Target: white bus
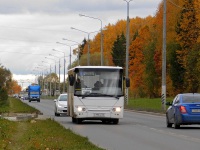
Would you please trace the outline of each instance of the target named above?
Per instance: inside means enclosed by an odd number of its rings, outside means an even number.
[[[129,87],[130,83],[129,79],[126,79],[126,83],[124,83],[123,71],[123,67],[99,66],[78,66],[73,68],[68,71],[68,80],[69,78],[68,87],[68,116],[72,116],[72,123],[80,123],[84,120],[100,120],[104,123],[109,123],[118,124],[119,118],[123,118],[124,108],[124,86]]]

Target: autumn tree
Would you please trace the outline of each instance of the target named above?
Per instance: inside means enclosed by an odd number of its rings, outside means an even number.
[[[12,80],[11,83],[11,88],[8,92],[8,94],[12,94],[19,93],[22,89],[22,88],[18,83],[16,80]]]
[[[145,73],[146,68],[145,59],[145,55],[148,55],[149,55],[146,50],[146,54],[145,53],[145,47],[146,49],[151,40],[151,35],[148,26],[144,26],[139,32],[138,37],[131,43],[129,51],[130,51],[130,59],[129,64],[130,68],[129,69],[131,81],[131,89],[134,94],[135,97],[142,97],[147,95],[146,90],[147,92],[147,87],[145,81],[146,74]],[[150,61],[148,60],[147,60],[148,62]]]
[[[10,70],[6,69],[4,66],[0,65],[0,104],[5,103],[6,99],[7,101],[8,95],[8,91],[10,90],[12,78],[12,74],[11,74]]]
[[[49,73],[51,74],[47,74],[45,78],[44,76],[44,80],[41,76],[38,78],[38,83],[40,83],[45,82],[47,86],[47,89],[51,90],[50,91],[51,96],[54,96],[56,88],[55,90],[55,86],[58,81],[58,77],[56,73]],[[41,84],[40,84],[41,86],[43,85]]]
[[[193,89],[198,82],[199,82],[197,78],[194,75],[194,67],[197,64],[192,63],[191,62],[191,56],[193,57],[192,59],[195,60],[200,56],[198,55],[193,55],[196,54],[194,47],[195,46],[197,45],[197,40],[199,36],[199,33],[198,20],[196,16],[196,13],[194,4],[194,0],[184,0],[184,4],[182,10],[181,10],[179,19],[177,22],[176,29],[177,37],[177,41],[180,45],[181,46],[180,49],[177,50],[177,58],[179,62],[185,70],[184,75],[184,86],[188,88],[186,90],[190,92],[197,92],[197,90],[198,88]],[[198,62],[197,61],[195,61],[196,63]],[[190,66],[191,65],[192,65],[194,66]]]

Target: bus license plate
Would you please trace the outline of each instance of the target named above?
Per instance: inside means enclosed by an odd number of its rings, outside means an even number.
[[[102,113],[96,113],[95,112],[94,117],[104,117],[106,116]]]
[[[200,109],[192,109],[192,112],[196,112],[200,113]]]

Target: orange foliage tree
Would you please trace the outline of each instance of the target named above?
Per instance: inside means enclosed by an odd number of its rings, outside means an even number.
[[[134,97],[143,96],[145,92],[145,88],[146,88],[144,81],[145,69],[145,62],[144,49],[150,41],[151,40],[151,36],[149,31],[149,27],[148,26],[144,26],[139,32],[139,34],[137,38],[131,43],[129,51],[130,51],[130,60],[129,62],[130,66],[129,70],[130,74],[131,82],[132,83],[130,88],[133,93],[134,93]]]
[[[167,78],[166,76],[167,84],[167,93],[169,96],[173,96],[179,92],[183,91],[182,87],[183,83],[188,83],[189,89],[196,86],[196,91],[198,90],[198,86],[194,85],[194,82],[198,84],[200,83],[200,78],[193,75],[200,74],[200,62],[198,49],[200,48],[199,25],[200,23],[199,0],[171,0],[167,2],[167,36],[166,40],[167,44]],[[130,56],[129,69],[129,75],[131,82],[130,93],[136,97],[147,96],[152,97],[156,97],[160,96],[161,90],[162,67],[163,29],[163,1],[159,5],[155,16],[148,16],[145,18],[136,17],[130,19],[130,46],[129,52]],[[105,65],[114,65],[112,56],[111,54],[114,43],[117,37],[122,33],[126,34],[126,20],[119,20],[114,24],[108,24],[103,31],[103,44],[104,50],[103,54]],[[90,49],[91,57],[95,54],[95,59],[99,56],[100,58],[100,33],[97,33],[95,37],[90,40]],[[83,49],[83,55],[87,55],[87,42]],[[184,71],[186,71],[184,77],[182,77]],[[193,81],[189,79],[196,79]]]
[[[14,94],[18,93],[23,89],[21,87],[16,80],[12,80],[11,85],[11,89],[9,90],[9,94]]]
[[[199,57],[199,55],[197,51],[194,47],[198,45],[197,41],[199,37],[199,33],[200,29],[198,23],[198,19],[196,13],[194,0],[184,0],[184,5],[183,3],[182,9],[180,13],[180,17],[178,20],[176,28],[177,37],[177,41],[180,45],[180,49],[177,50],[177,58],[182,66],[185,70],[184,75],[184,86],[186,91],[193,92],[197,92],[199,85],[199,81],[198,76],[199,72],[195,69],[197,64],[197,60]]]

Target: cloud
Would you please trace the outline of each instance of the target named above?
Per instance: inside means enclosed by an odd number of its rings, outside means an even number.
[[[87,12],[102,12],[110,10],[117,11],[121,10],[122,8],[126,9],[126,2],[122,0],[72,0],[22,0],[1,0],[0,3],[0,13],[6,14],[23,13],[39,13],[37,12],[44,13],[63,14],[68,13],[71,11],[78,12],[76,11]],[[162,0],[135,0],[130,2],[130,9],[136,9],[155,8],[155,3],[156,5]]]
[[[58,42],[73,44],[62,40],[64,38],[70,39],[81,43],[84,38],[87,37],[87,34],[72,30],[69,28],[74,27],[87,32],[92,32],[100,29],[100,21],[84,17],[80,17],[79,14],[83,14],[102,19],[103,27],[109,23],[113,24],[122,19],[126,19],[127,13],[126,9],[127,5],[125,1],[121,0],[0,0],[0,63],[7,68],[15,75],[20,75],[33,74],[41,72],[41,68],[37,71],[33,71],[39,65],[43,65],[43,71],[49,71],[49,65],[41,62],[46,61],[53,66],[55,65],[55,61],[44,59],[51,54],[55,55],[58,57],[63,57],[63,54],[58,52],[53,52],[52,49],[56,49],[65,52],[67,61],[69,65],[69,47],[55,43]],[[154,14],[161,0],[134,0],[130,2],[130,7],[129,9],[131,18],[138,16],[143,17]],[[61,74],[63,74],[63,64],[62,64]],[[21,79],[26,78],[23,76],[19,76]],[[77,59],[74,55],[72,60]],[[60,62],[64,62],[62,58]],[[93,38],[95,34],[90,37]]]

